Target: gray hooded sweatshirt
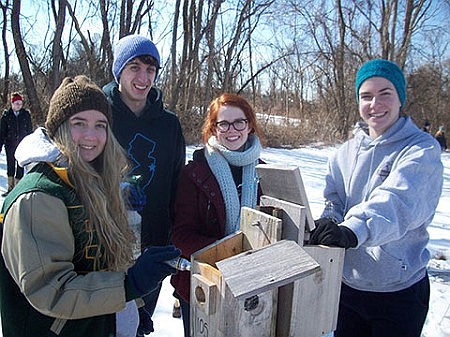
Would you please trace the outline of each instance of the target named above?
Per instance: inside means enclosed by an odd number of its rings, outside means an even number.
[[[433,137],[417,128],[409,117],[400,117],[384,134],[374,139],[370,138],[362,124],[356,128],[354,137],[342,145],[329,160],[324,193],[326,204],[322,217],[331,217],[354,232],[359,240],[356,248],[347,250],[345,256],[343,281],[346,285],[359,290],[377,292],[390,292],[405,289],[422,279],[425,275],[430,253],[426,248],[429,238],[427,227],[432,221],[441,193],[443,182],[443,170],[440,147]]]

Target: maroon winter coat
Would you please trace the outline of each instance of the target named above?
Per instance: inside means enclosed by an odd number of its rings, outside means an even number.
[[[180,176],[179,185],[175,207],[175,218],[173,230],[173,242],[176,247],[180,248],[182,252],[182,256],[190,260],[191,254],[224,237],[225,225],[226,218],[224,201],[220,189],[219,185],[208,164],[204,155],[204,149],[194,151],[193,161],[189,162],[183,169]],[[171,284],[184,301],[189,303],[190,297],[190,272],[189,271],[179,272],[171,278]]]

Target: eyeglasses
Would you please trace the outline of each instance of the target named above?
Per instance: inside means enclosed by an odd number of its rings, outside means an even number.
[[[217,130],[222,133],[228,132],[230,128],[231,124],[235,130],[238,131],[242,131],[246,129],[248,123],[248,119],[238,119],[232,122],[224,121],[220,121],[216,123]]]

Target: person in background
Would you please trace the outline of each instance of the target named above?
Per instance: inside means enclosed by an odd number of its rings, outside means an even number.
[[[202,140],[204,144],[204,148],[196,150],[193,154],[193,159],[182,171],[177,197],[173,239],[174,244],[182,250],[182,256],[188,259],[196,251],[238,230],[240,222],[240,210],[242,206],[255,208],[258,201],[258,183],[255,167],[260,162],[259,158],[261,150],[260,138],[262,133],[257,123],[255,111],[243,97],[230,93],[224,93],[211,102],[202,130]],[[171,278],[171,283],[175,289],[175,296],[180,300],[185,336],[190,336],[190,316],[189,312],[190,288],[190,272],[180,272]]]
[[[8,184],[7,191],[1,195],[5,198],[8,194],[23,176],[24,174],[24,169],[18,165],[15,159],[14,154],[18,145],[23,138],[32,132],[32,124],[30,112],[23,108],[23,97],[17,92],[12,94],[11,99],[11,107],[3,112],[0,123],[0,153],[4,144],[6,153],[7,165],[7,174]]]
[[[440,145],[442,151],[446,151],[447,147],[447,143],[444,130],[444,126],[440,126],[438,130],[435,134],[435,138],[438,142]]]
[[[139,190],[143,193],[130,193],[130,195],[141,195],[130,202],[141,215],[141,242],[142,250],[152,246],[170,245],[173,219],[173,207],[180,172],[185,163],[185,143],[180,123],[176,115],[166,110],[163,103],[162,92],[154,86],[160,69],[160,55],[152,41],[145,37],[138,35],[131,35],[121,38],[114,47],[114,57],[112,70],[115,80],[103,87],[112,108],[112,117],[113,121],[112,130],[121,145],[125,150],[129,159],[133,166],[130,175],[139,176]],[[159,288],[144,298],[145,306],[139,308],[140,322],[138,337],[154,332],[152,318],[160,291]]]
[[[137,331],[138,317],[137,307],[134,300],[149,293],[159,286],[163,279],[177,270],[163,262],[177,257],[181,252],[173,246],[152,247],[147,250],[134,262],[132,258],[132,243],[134,238],[128,225],[120,184],[128,166],[125,154],[110,130],[111,114],[107,100],[101,89],[84,76],[73,78],[65,78],[51,99],[45,127],[37,129],[20,143],[16,152],[17,159],[22,166],[27,166],[28,172],[6,198],[2,206],[0,277],[0,307],[3,336],[19,336],[23,337],[50,336],[70,337],[79,336],[105,337],[120,336],[117,316],[127,309],[128,317],[135,316],[135,332]]]
[[[430,256],[427,246],[429,239],[427,228],[433,218],[441,193],[443,181],[443,166],[441,162],[440,150],[435,139],[429,134],[422,132],[402,111],[406,98],[406,87],[404,75],[396,64],[387,60],[377,59],[365,63],[357,73],[355,86],[360,115],[368,126],[368,133],[362,128],[357,129],[353,138],[342,145],[329,159],[324,196],[327,203],[320,219],[316,220],[316,229],[312,232],[310,244],[322,244],[346,248],[337,326],[335,337],[419,337],[428,311],[430,290],[429,281],[426,269]]]
[[[429,121],[427,120],[426,120],[423,127],[422,126],[422,131],[427,132],[425,133],[430,133],[431,125]]]

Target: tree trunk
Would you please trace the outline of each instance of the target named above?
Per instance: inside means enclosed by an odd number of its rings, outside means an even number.
[[[62,43],[61,39],[65,23],[65,16],[66,0],[58,0],[59,6],[57,11],[54,0],[52,2],[52,6],[55,22],[56,27],[54,36],[52,44],[52,66],[51,87],[53,91],[56,90],[59,85],[61,80],[60,71],[62,67],[63,62],[63,58]]]
[[[215,46],[216,38],[215,34],[217,21],[219,10],[223,2],[222,0],[214,0],[213,3],[213,9],[208,23],[206,27],[206,34],[207,46],[208,46],[206,58],[207,58],[207,67],[205,89],[205,101],[209,102],[212,98],[213,92],[213,80],[215,57]]]
[[[113,59],[113,55],[111,39],[110,34],[109,24],[107,14],[108,10],[107,9],[105,0],[100,0],[100,6],[101,18],[103,29],[100,48],[102,55],[100,63],[106,65],[109,70],[107,79],[110,80],[112,79],[112,71],[111,73]]]
[[[347,135],[348,121],[348,116],[349,110],[346,105],[345,81],[344,76],[345,60],[345,56],[346,42],[345,44],[346,27],[342,7],[341,0],[337,0],[336,3],[338,15],[339,39],[339,43],[338,48],[336,52],[334,63],[335,71],[336,74],[335,83],[337,94],[337,102],[338,114],[343,118],[340,118],[340,124],[338,127],[339,132],[342,139],[345,139]]]
[[[4,73],[3,87],[1,90],[0,104],[3,106],[7,106],[9,99],[9,90],[10,84],[9,75],[10,67],[9,56],[8,45],[6,36],[8,23],[7,16],[7,11],[9,6],[9,2],[10,1],[6,0],[5,4],[0,3],[0,7],[2,12],[3,21],[2,32],[2,42],[4,50],[4,62],[5,66]]]
[[[15,0],[13,3],[11,18],[11,25],[16,52],[23,78],[26,91],[30,105],[33,120],[35,125],[43,123],[45,120],[45,116],[43,116],[40,103],[33,78],[29,65],[27,55],[22,38],[19,21],[20,13],[21,0]]]
[[[407,0],[406,5],[402,39],[395,60],[400,66],[403,70],[407,57],[409,53],[410,49],[412,35],[419,27],[419,22],[421,22],[424,15],[429,11],[432,1],[420,0],[416,1],[412,0]]]
[[[170,69],[171,73],[170,77],[172,81],[169,81],[170,93],[171,98],[170,99],[169,109],[173,111],[175,110],[178,101],[179,93],[179,89],[177,71],[177,49],[178,25],[180,13],[180,6],[181,0],[176,0],[175,4],[174,13],[174,19],[172,31],[171,54],[171,67]]]

